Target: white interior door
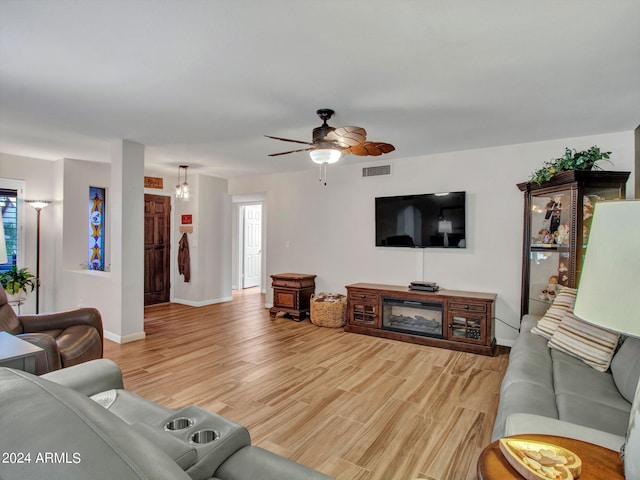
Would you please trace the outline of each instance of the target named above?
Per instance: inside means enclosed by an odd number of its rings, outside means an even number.
[[[243,238],[244,236],[243,284],[243,289],[260,285],[261,270],[262,228],[262,205],[257,205],[248,205],[244,207],[243,221],[244,225]]]

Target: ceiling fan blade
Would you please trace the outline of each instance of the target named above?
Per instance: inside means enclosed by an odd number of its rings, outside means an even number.
[[[389,153],[395,150],[394,146],[390,144],[381,142],[365,142],[355,146],[350,147],[350,153],[359,156],[378,156],[382,154]]]
[[[269,154],[270,157],[282,155],[299,152],[308,151],[312,150],[316,147],[313,147],[309,148],[301,149],[290,151],[273,154]]]
[[[338,127],[336,128],[325,136],[325,140],[336,143],[338,145],[345,148],[364,143],[366,139],[366,131],[364,128],[352,126],[347,126],[345,127]]]
[[[264,135],[265,137],[278,140],[284,141],[297,143],[309,145],[313,145],[313,143],[304,141],[301,141],[289,139],[278,137],[266,135]]]

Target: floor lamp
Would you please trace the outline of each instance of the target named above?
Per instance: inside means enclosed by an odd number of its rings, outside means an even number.
[[[49,205],[52,202],[44,200],[25,200],[25,202],[35,209],[37,213],[37,225],[36,248],[36,279],[37,277],[36,286],[36,314],[40,313],[39,312],[39,297],[40,275],[40,216],[42,209]]]

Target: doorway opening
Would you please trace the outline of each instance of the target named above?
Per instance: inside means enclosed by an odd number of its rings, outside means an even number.
[[[171,200],[169,196],[145,194],[144,207],[144,306],[170,302],[170,248],[171,216]]]
[[[240,212],[241,227],[240,256],[242,268],[241,271],[241,288],[243,289],[260,286],[262,273],[262,204],[241,205]]]

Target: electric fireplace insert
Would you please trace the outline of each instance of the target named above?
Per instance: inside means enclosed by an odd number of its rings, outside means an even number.
[[[443,304],[438,302],[418,301],[383,297],[382,308],[382,328],[385,330],[439,338],[443,338]]]

